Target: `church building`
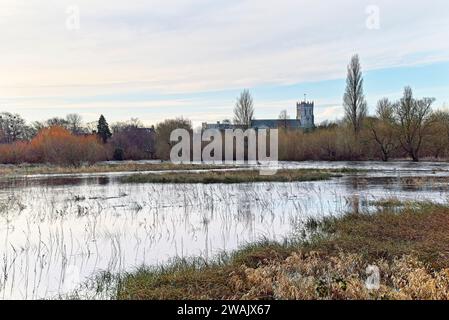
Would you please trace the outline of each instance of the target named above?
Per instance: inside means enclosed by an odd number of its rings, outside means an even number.
[[[279,129],[277,128],[296,129],[309,130],[315,128],[314,115],[314,102],[310,102],[305,100],[297,103],[296,108],[296,119],[254,119],[251,123],[251,127],[255,129]],[[218,122],[214,124],[203,123],[203,129],[220,129],[218,130],[234,129],[239,127],[230,123],[232,122],[228,121]]]

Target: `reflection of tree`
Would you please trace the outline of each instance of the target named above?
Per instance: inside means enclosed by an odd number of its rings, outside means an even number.
[[[366,178],[362,177],[355,176],[351,177],[348,177],[347,181],[349,182],[346,185],[350,186],[350,192],[353,191],[358,191],[358,190],[366,188],[367,184],[368,184]]]
[[[349,199],[348,198],[349,206],[352,210],[350,211],[355,214],[359,214],[360,212],[360,196],[358,195],[352,195]]]
[[[237,200],[237,221],[242,222],[244,222],[245,226],[251,232],[255,231],[254,230],[254,216],[252,212],[251,199],[244,186],[240,186],[239,189],[241,191]]]
[[[203,217],[202,222],[203,227],[203,231],[205,235],[204,240],[205,238],[205,250],[204,257],[207,262],[209,259],[209,253],[210,249],[209,244],[209,225],[210,221],[207,217]]]

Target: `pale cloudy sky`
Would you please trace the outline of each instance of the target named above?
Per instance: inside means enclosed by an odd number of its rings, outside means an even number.
[[[397,99],[405,85],[412,85],[417,95],[437,97],[437,108],[449,102],[449,2],[445,0],[370,0],[313,0],[152,0],[148,1],[82,0],[0,0],[0,110],[21,113],[28,121],[41,120],[74,112],[82,114],[86,121],[96,120],[102,112],[110,122],[137,116],[149,125],[169,117],[185,116],[197,123],[231,118],[235,99],[241,89],[248,88],[254,93],[257,118],[274,118],[285,108],[293,117],[295,102],[307,93],[309,98],[315,100],[317,120],[336,119],[342,115],[341,104],[346,66],[352,54],[359,53],[365,73],[365,89],[371,109],[382,95]]]

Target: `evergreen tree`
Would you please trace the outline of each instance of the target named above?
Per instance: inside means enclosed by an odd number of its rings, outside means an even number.
[[[97,127],[97,132],[98,136],[102,139],[103,143],[106,143],[109,138],[111,138],[112,134],[110,130],[109,126],[104,116],[102,115],[101,114]]]

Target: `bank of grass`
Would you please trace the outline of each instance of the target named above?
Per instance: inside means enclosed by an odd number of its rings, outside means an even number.
[[[375,214],[352,213],[338,218],[329,218],[309,224],[311,235],[307,239],[274,243],[266,241],[250,245],[227,256],[223,255],[211,263],[200,259],[178,260],[168,265],[156,268],[144,268],[121,277],[116,292],[116,299],[449,299],[449,208],[445,206],[412,203],[403,205],[399,211],[381,205]],[[380,271],[381,282],[378,290],[368,290],[365,284],[366,268],[374,264]]]
[[[26,175],[49,174],[81,174],[96,173],[119,172],[131,172],[154,171],[177,170],[200,170],[213,169],[236,168],[236,166],[225,166],[202,164],[187,164],[157,163],[127,162],[117,162],[111,163],[105,162],[91,165],[73,166],[64,166],[40,164],[7,165],[0,165],[0,176],[13,176]]]
[[[266,182],[283,182],[306,181],[313,181],[326,180],[332,177],[341,176],[343,171],[339,170],[332,171],[330,170],[303,169],[294,169],[290,170],[280,170],[271,175],[263,175],[257,170],[214,171],[202,172],[168,173],[158,174],[160,173],[142,174],[137,174],[121,178],[121,183],[200,183],[204,184],[225,183],[243,183]]]

